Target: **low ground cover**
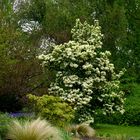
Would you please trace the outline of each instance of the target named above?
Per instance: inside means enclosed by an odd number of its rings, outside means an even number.
[[[119,136],[117,135],[122,136],[124,136],[129,138],[129,139],[131,138],[136,139],[140,139],[140,126],[121,126],[117,125],[105,124],[98,124],[97,123],[96,128],[97,135],[106,137]]]
[[[130,139],[133,140],[140,140],[140,126],[125,126],[119,125],[103,124],[97,124],[92,128],[96,128],[95,129],[96,134],[95,137],[90,138],[91,140],[95,139],[94,140],[98,139],[99,140],[130,140]],[[1,118],[3,118],[3,123],[2,122],[0,129],[1,127],[1,134],[0,134],[2,138],[2,140],[4,140],[6,135],[7,135],[7,124],[8,124],[14,119],[12,118],[11,118],[6,115],[8,117],[6,118],[5,116],[4,119],[1,114]],[[64,140],[71,140],[71,139],[73,140],[71,136],[77,136],[75,135],[71,135],[71,133],[70,133],[65,129],[59,129],[61,130],[62,138]],[[83,131],[86,129],[82,130],[84,129],[76,129],[75,133],[76,131],[78,135],[78,136],[79,137],[79,134],[82,132],[82,136],[86,137],[83,134],[84,133],[86,132],[87,134],[87,131]],[[21,121],[23,122],[28,121],[25,119],[21,120],[20,118],[20,123]],[[80,140],[82,138],[80,137],[81,138],[76,138],[76,139]],[[4,114],[2,115],[4,116]],[[75,128],[77,128],[76,126]],[[83,128],[85,128],[84,126]],[[15,117],[14,118],[15,120]]]

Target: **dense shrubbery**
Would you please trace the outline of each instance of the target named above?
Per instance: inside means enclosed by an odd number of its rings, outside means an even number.
[[[119,125],[117,124],[122,125],[140,125],[140,118],[139,120],[140,113],[140,109],[129,109],[131,110],[126,110],[124,114],[121,114],[117,113],[107,116],[100,114],[96,115],[95,118],[95,123],[105,123],[114,124]]]
[[[96,123],[106,123],[115,124],[132,125],[140,125],[140,101],[139,103],[140,97],[140,86],[139,84],[135,84],[131,83],[132,84],[128,84],[130,85],[125,87],[127,91],[132,91],[128,93],[130,94],[127,94],[126,92],[126,98],[127,98],[124,106],[125,110],[124,114],[117,113],[107,116],[105,116],[101,114],[96,115],[95,120]],[[127,87],[129,88],[126,88]]]
[[[121,124],[132,125],[140,125],[140,107],[138,108],[127,108],[125,112],[120,119],[119,115],[116,119],[120,120],[120,122],[121,122],[123,123]],[[121,120],[122,119],[122,121]]]
[[[49,95],[44,95],[40,97],[38,96],[32,95],[28,95],[29,99],[33,106],[32,107],[36,114],[43,117],[44,118],[48,120],[52,123],[58,126],[63,126],[67,124],[68,122],[69,124],[71,120],[74,119],[74,111],[71,106],[70,106],[61,99],[61,98]]]

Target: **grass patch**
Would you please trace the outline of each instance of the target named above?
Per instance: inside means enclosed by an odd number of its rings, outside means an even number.
[[[140,140],[140,126],[120,126],[116,125],[104,124],[97,124],[96,127],[96,132],[98,136],[107,136],[107,137],[120,135],[124,135],[128,137],[132,137],[136,138]]]

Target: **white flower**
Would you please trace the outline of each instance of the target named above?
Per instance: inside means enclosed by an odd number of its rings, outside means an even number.
[[[55,77],[54,81],[50,84],[49,93],[55,95],[59,96],[65,101],[70,103],[75,110],[78,110],[85,107],[85,105],[89,107],[86,113],[80,114],[81,118],[79,119],[82,121],[91,119],[92,112],[97,113],[92,107],[93,104],[90,104],[91,99],[100,101],[102,109],[103,114],[114,113],[114,111],[118,111],[123,112],[123,105],[124,103],[123,92],[120,91],[119,86],[119,79],[123,73],[123,70],[118,74],[115,73],[115,68],[113,64],[109,60],[108,56],[112,54],[108,51],[103,52],[98,50],[102,47],[102,36],[98,21],[97,23],[96,21],[94,26],[90,26],[90,25],[86,23],[82,24],[81,22],[77,20],[76,24],[72,30],[72,36],[73,40],[67,43],[55,46],[53,50],[50,54],[37,56],[39,59],[43,60],[43,67],[49,68],[50,66],[51,71],[54,71]],[[96,103],[94,108],[99,107]]]

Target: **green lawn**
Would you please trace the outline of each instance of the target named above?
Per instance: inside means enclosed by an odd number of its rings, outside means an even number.
[[[97,135],[102,136],[111,136],[118,135],[122,135],[130,137],[138,138],[140,140],[140,125],[139,127],[137,126],[138,127],[134,126],[119,126],[115,125],[103,124],[97,124],[95,130],[96,128],[96,131]]]

